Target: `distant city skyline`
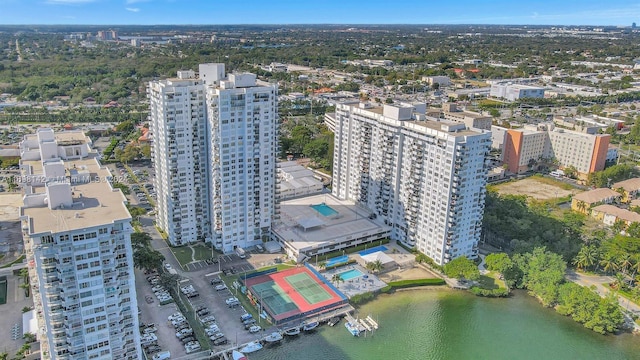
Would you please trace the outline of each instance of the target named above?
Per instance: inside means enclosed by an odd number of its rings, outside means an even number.
[[[356,1],[327,0],[319,2],[305,2],[286,0],[271,2],[246,0],[240,4],[231,1],[221,2],[206,0],[0,0],[0,24],[65,24],[108,25],[149,25],[158,24],[175,25],[200,24],[204,25],[251,24],[473,24],[558,25],[630,26],[635,22],[640,23],[640,2],[625,0],[539,1],[514,2],[506,0],[499,0],[483,2],[464,0],[450,3],[416,0],[384,1],[380,0]]]

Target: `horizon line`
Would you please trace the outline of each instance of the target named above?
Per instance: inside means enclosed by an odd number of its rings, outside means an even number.
[[[132,24],[73,24],[57,23],[53,24],[39,23],[27,23],[23,24],[0,24],[0,27],[7,26],[306,26],[310,25],[325,26],[347,26],[351,25],[356,26],[536,26],[540,27],[569,26],[583,26],[604,27],[627,28],[632,28],[632,25],[608,25],[586,24],[500,24],[478,23],[387,23],[241,23],[219,24]]]

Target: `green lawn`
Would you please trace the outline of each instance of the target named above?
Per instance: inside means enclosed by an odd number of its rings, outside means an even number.
[[[495,272],[488,272],[487,274],[481,275],[478,281],[479,285],[482,289],[491,290],[502,288],[506,288],[504,281],[499,279],[499,274]]]
[[[181,265],[184,266],[189,263],[192,262],[192,249],[187,246],[180,246],[182,247],[171,248],[171,250],[174,254],[176,258]]]
[[[192,248],[194,248],[195,252],[194,256],[196,261],[202,260],[206,260],[212,258],[212,248],[203,244],[195,244],[197,245],[192,245]],[[217,257],[217,253],[213,252],[213,257]]]

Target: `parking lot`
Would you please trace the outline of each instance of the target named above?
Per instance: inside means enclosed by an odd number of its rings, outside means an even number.
[[[176,331],[168,321],[168,317],[179,310],[175,303],[171,303],[164,305],[159,305],[159,301],[155,297],[151,289],[151,285],[146,280],[146,276],[141,270],[135,269],[138,307],[141,311],[140,324],[146,324],[153,323],[157,329],[156,334],[158,338],[158,343],[162,350],[169,350],[172,357],[178,357],[186,355],[184,347],[180,341],[175,336]],[[147,303],[145,296],[150,296],[154,299],[153,303]]]

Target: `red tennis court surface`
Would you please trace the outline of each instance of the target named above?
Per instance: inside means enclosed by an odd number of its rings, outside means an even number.
[[[278,272],[246,279],[245,283],[253,298],[259,302],[266,311],[276,322],[314,315],[343,304],[347,302],[345,297],[335,291],[331,286],[309,269],[305,267],[298,267]]]

